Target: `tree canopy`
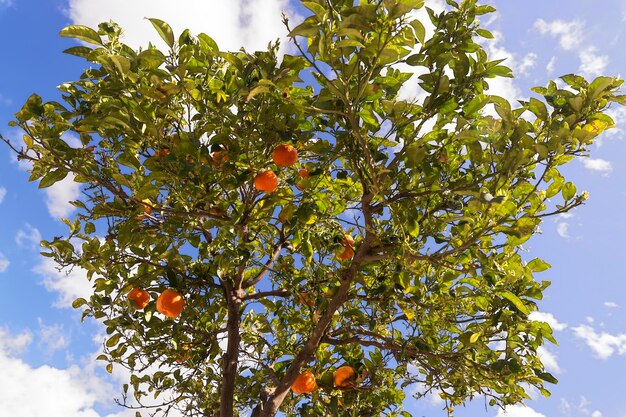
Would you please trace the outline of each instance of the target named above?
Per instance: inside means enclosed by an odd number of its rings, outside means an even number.
[[[514,104],[488,91],[490,79],[513,76],[501,60],[491,61],[482,47],[493,35],[478,25],[478,17],[495,10],[474,0],[448,1],[446,9],[437,13],[419,0],[313,0],[301,2],[311,13],[289,32],[288,54],[280,55],[277,43],[260,52],[223,52],[208,35],[183,32],[177,37],[165,21],[149,19],[169,49],[161,51],[152,45],[137,51],[122,43],[121,30],[114,22],[100,24],[97,30],[74,24],[60,33],[84,42],[64,52],[86,59],[89,66],[78,80],[59,85],[62,100],[46,102],[32,94],[11,123],[24,131],[23,147],[7,142],[20,158],[32,162],[31,180],[46,188],[69,176],[83,185],[76,218],[67,220],[68,235],[41,243],[60,266],[84,268],[94,287],[90,299],[77,299],[73,305],[104,324],[108,336],[100,359],[128,369],[130,375],[119,402],[152,415],[178,410],[184,416],[411,416],[402,406],[407,393],[440,395],[449,412],[469,399],[484,396],[493,407],[527,400],[530,386],[550,395],[544,384],[557,382],[540,361],[536,350],[547,341],[555,343],[549,324],[528,319],[550,282],[536,280],[534,275],[550,267],[544,260],[522,257],[522,245],[537,232],[544,217],[568,211],[588,198],[559,172],[561,166],[586,152],[596,136],[614,123],[604,112],[613,102],[624,104],[624,97],[616,95],[622,81],[602,76],[590,82],[575,74],[533,90],[537,96]],[[400,89],[410,87],[417,96],[404,99]]]

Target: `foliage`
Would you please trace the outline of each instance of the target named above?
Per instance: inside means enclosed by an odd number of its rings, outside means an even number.
[[[556,382],[541,363],[536,350],[547,340],[555,343],[549,325],[528,319],[549,283],[533,277],[550,266],[540,259],[525,261],[520,246],[536,233],[543,217],[567,211],[587,199],[559,171],[559,166],[585,153],[596,135],[614,124],[603,112],[611,102],[625,102],[614,94],[622,81],[602,76],[590,83],[575,74],[562,77],[566,89],[554,83],[533,90],[541,96],[516,106],[488,91],[489,79],[512,76],[500,60],[490,61],[477,39],[493,37],[477,25],[477,17],[494,10],[473,0],[451,1],[441,14],[423,5],[425,0],[302,1],[312,14],[289,32],[296,55],[277,56],[277,44],[262,52],[223,52],[207,34],[193,36],[186,30],[177,39],[165,21],[149,19],[169,48],[165,53],[152,46],[137,52],[121,42],[119,26],[103,22],[98,30],[72,25],[60,33],[94,45],[72,47],[65,52],[86,59],[91,65],[78,80],[60,85],[63,101],[43,103],[37,94],[30,97],[12,123],[24,129],[24,148],[13,150],[32,163],[31,180],[46,188],[70,175],[84,187],[76,219],[67,221],[69,236],[42,243],[59,265],[85,268],[94,288],[89,300],[77,299],[73,305],[104,323],[108,335],[102,360],[127,367],[132,372],[121,401],[128,406],[160,404],[157,413],[179,408],[185,415],[242,415],[365,416],[409,416],[401,407],[407,391],[440,395],[449,410],[470,398],[486,395],[491,405],[513,404],[528,398],[526,389]],[[184,294],[186,305],[180,317],[171,320],[156,312],[154,300],[169,287]],[[299,164],[282,170],[271,162],[272,150],[285,142],[298,148]],[[319,389],[309,396],[290,393],[290,385],[303,370],[315,373]],[[280,177],[278,189],[270,194],[257,191],[252,184],[258,172],[271,169]],[[346,364],[357,371],[354,387],[341,390],[333,386],[333,371]],[[133,288],[147,288],[152,300],[144,310],[134,309],[125,296]],[[345,234],[355,237],[353,259],[337,258],[348,245]],[[417,89],[419,99],[401,99],[402,87]],[[427,22],[415,18],[418,9],[426,10]]]

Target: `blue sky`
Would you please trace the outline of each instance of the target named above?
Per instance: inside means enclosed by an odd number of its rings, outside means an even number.
[[[544,258],[553,268],[537,277],[552,281],[536,318],[552,323],[560,346],[548,346],[543,353],[545,363],[560,380],[549,399],[535,398],[526,407],[509,407],[508,417],[586,416],[593,417],[626,417],[626,398],[623,394],[626,383],[626,288],[623,264],[626,257],[626,168],[626,109],[611,109],[618,128],[603,134],[587,159],[574,161],[564,170],[570,180],[591,194],[588,203],[566,217],[550,218],[541,225],[542,233],[524,246],[529,256]],[[67,201],[78,197],[78,188],[67,180],[44,192],[27,181],[28,175],[4,146],[0,148],[0,323],[0,416],[25,417],[127,417],[135,414],[115,407],[112,401],[126,375],[118,369],[109,377],[94,360],[102,343],[101,328],[92,322],[80,324],[80,313],[68,306],[75,297],[89,292],[89,285],[81,272],[59,273],[39,253],[38,240],[66,234],[66,227],[57,218],[74,214]],[[171,22],[177,34],[186,27],[212,35],[223,49],[262,48],[271,40],[285,35],[280,20],[281,9],[296,17],[301,12],[286,0],[181,0],[175,3],[163,0],[0,0],[0,41],[4,52],[0,72],[0,133],[17,141],[21,134],[6,125],[32,91],[48,99],[58,99],[54,86],[78,77],[83,68],[83,61],[60,52],[74,43],[57,35],[61,28],[72,23],[92,25],[113,18],[127,30],[127,41],[134,46],[160,41],[144,17],[157,17]],[[626,66],[626,0],[511,1],[494,0],[498,13],[487,17],[484,23],[497,37],[484,45],[493,58],[507,58],[518,78],[492,84],[492,92],[512,99],[530,97],[530,88],[567,73],[619,75]],[[406,403],[416,416],[444,416],[442,405],[434,397]],[[480,400],[456,411],[456,417],[503,417],[502,411],[486,409]],[[441,7],[441,0],[426,0],[432,7]]]

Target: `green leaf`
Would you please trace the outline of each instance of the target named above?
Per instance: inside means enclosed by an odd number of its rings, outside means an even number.
[[[540,372],[539,374],[538,372],[538,377],[545,381],[553,384],[557,384],[558,383],[558,379],[556,378],[551,374],[547,372]]]
[[[497,76],[509,78],[513,78],[512,70],[506,66],[498,65],[487,70],[486,73],[490,76]]]
[[[345,39],[336,43],[337,48],[348,47],[364,47],[364,45],[360,42],[356,40],[350,39]]]
[[[589,100],[593,101],[596,99],[612,85],[614,81],[613,77],[605,77],[601,76],[596,78],[589,86]]]
[[[415,66],[422,65],[423,63],[423,57],[419,54],[409,55],[405,60],[405,63],[411,66]]]
[[[87,222],[84,226],[84,231],[86,234],[90,234],[94,233],[96,229],[94,224],[91,222]]]
[[[510,291],[506,291],[502,293],[501,292],[502,297],[506,299],[512,303],[517,309],[519,311],[523,314],[526,315],[530,314],[528,307],[524,304],[522,300]]]
[[[421,44],[424,44],[425,40],[425,28],[423,24],[418,20],[416,19],[412,21],[411,20],[410,24],[414,31],[416,37]]]
[[[373,126],[378,126],[378,121],[374,113],[370,107],[364,107],[359,113],[359,115],[365,123],[366,123]]]
[[[62,29],[59,33],[60,36],[67,37],[75,38],[85,42],[102,46],[103,44],[101,40],[100,35],[93,29],[86,26],[80,25],[71,25]]]
[[[483,5],[476,8],[476,15],[482,15],[494,12],[497,10],[493,7],[488,5]]]
[[[476,33],[484,38],[491,39],[495,38],[494,37],[493,34],[489,31],[484,29],[477,29]]]
[[[298,36],[309,37],[317,34],[319,30],[318,25],[308,19],[304,21],[304,22],[292,29],[288,36],[294,38],[292,37]]]
[[[561,191],[563,197],[565,201],[567,201],[573,198],[576,194],[576,187],[572,182],[569,182],[565,183]]]
[[[149,18],[149,20],[160,36],[166,43],[170,48],[173,48],[175,42],[175,38],[172,29],[169,24],[159,19],[153,18]]]
[[[51,186],[57,182],[61,181],[68,175],[68,171],[62,168],[58,168],[58,169],[50,171],[45,175],[44,175],[39,184],[39,188],[46,188]]]
[[[323,17],[326,13],[326,9],[321,5],[312,1],[302,1],[301,4],[305,7],[310,10],[319,17]]]
[[[110,55],[106,57],[107,61],[113,64],[114,68],[122,75],[125,75],[130,71],[131,63],[129,59],[123,56],[117,55]]]
[[[490,100],[489,96],[484,95],[480,93],[471,100],[463,107],[463,111],[466,117],[469,117],[473,115],[487,104],[488,104]]]
[[[204,33],[197,35],[201,45],[202,45],[208,50],[212,52],[216,52],[220,50],[216,42],[208,35]]]
[[[63,53],[64,53],[85,58],[94,50],[90,48],[85,46],[74,46],[63,51]]]
[[[535,258],[527,264],[527,268],[531,270],[533,272],[541,272],[546,270],[550,268],[552,266],[551,265],[544,261],[538,258]]]
[[[537,116],[540,120],[544,121],[548,120],[548,112],[545,104],[541,101],[534,98],[531,98],[529,104],[529,108],[531,112]]]
[[[121,337],[121,335],[120,333],[116,333],[106,341],[106,346],[109,347],[113,347],[117,345]]]
[[[72,303],[72,307],[76,309],[77,308],[81,307],[83,305],[87,304],[87,301],[83,298],[76,298]]]

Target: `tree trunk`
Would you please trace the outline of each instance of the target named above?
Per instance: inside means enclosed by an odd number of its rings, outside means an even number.
[[[229,291],[228,304],[227,337],[228,337],[227,348],[223,358],[223,378],[221,387],[219,417],[234,417],[234,395],[236,378],[239,359],[239,351],[241,338],[240,333],[240,319],[241,321],[240,309],[242,301],[239,296]]]

